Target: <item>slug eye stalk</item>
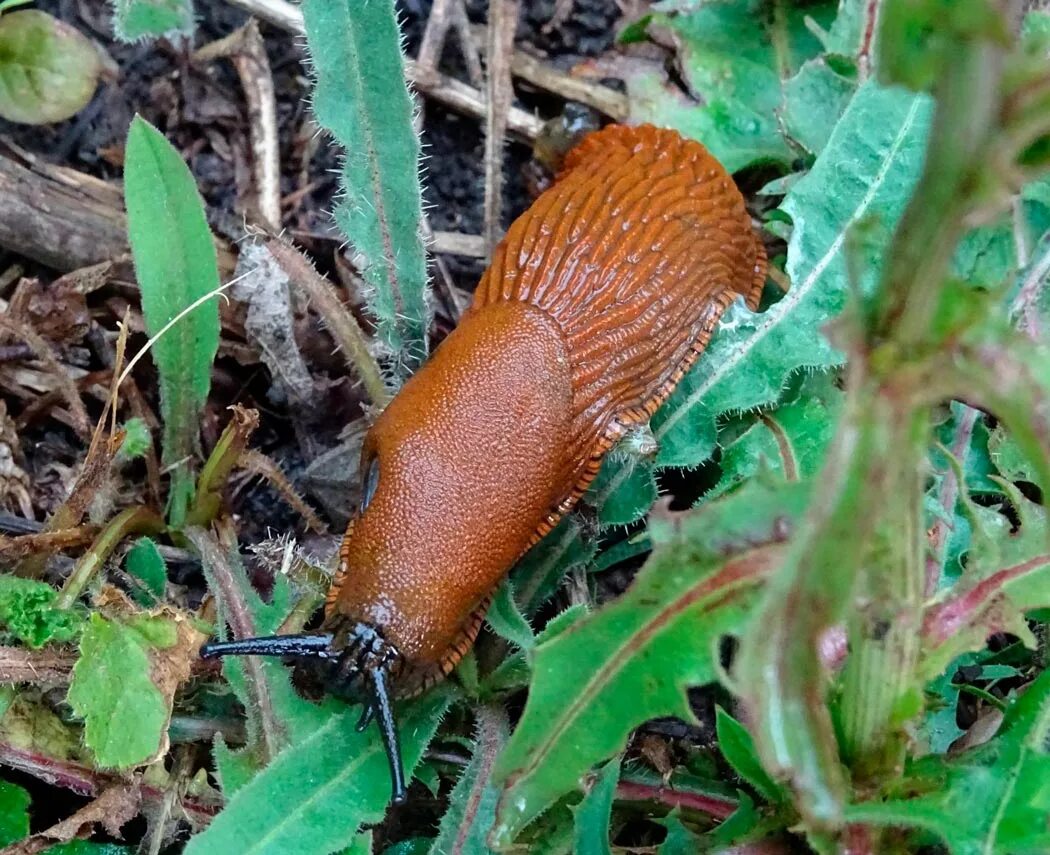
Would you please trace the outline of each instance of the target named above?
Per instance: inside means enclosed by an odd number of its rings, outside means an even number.
[[[326,674],[334,680],[336,689],[351,700],[363,704],[362,714],[356,729],[361,733],[374,718],[379,728],[390,769],[393,803],[400,804],[406,800],[407,792],[389,682],[390,655],[375,656],[376,637],[373,630],[367,637],[370,644],[361,645],[362,635],[357,635],[352,643],[342,650],[333,647],[334,637],[329,634],[311,634],[262,637],[204,644],[200,652],[201,658],[208,659],[232,655],[246,655],[288,657],[327,663]]]

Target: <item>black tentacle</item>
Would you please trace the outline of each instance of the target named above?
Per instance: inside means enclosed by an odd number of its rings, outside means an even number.
[[[253,638],[207,643],[200,648],[200,656],[205,659],[231,655],[295,656],[324,657],[332,652],[333,635],[328,634],[302,634]]]
[[[372,669],[369,673],[373,695],[371,707],[376,717],[389,762],[392,785],[392,799],[394,803],[401,804],[406,800],[407,794],[397,728],[395,723],[389,690],[387,684],[388,673],[383,665]]]

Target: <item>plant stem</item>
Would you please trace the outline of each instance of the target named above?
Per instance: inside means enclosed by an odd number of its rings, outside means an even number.
[[[238,462],[259,422],[258,411],[234,406],[233,417],[223,432],[202,469],[197,485],[195,501],[186,518],[186,526],[207,527],[219,512],[222,502],[222,494],[230,474]]]
[[[57,608],[64,609],[70,608],[111,553],[125,537],[132,533],[145,534],[155,534],[165,530],[165,523],[155,512],[144,506],[135,506],[126,509],[115,516],[100,533],[91,546],[77,562],[58,595],[55,604]]]

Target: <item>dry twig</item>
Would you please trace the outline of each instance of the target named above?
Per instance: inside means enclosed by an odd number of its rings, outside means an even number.
[[[220,57],[230,58],[236,70],[245,94],[248,117],[257,200],[258,213],[266,227],[273,233],[279,232],[281,221],[280,170],[275,91],[267,54],[255,20],[251,19],[245,26],[226,37],[203,47],[193,54],[194,63],[205,63]]]
[[[491,0],[489,7],[489,18],[486,32],[487,66],[486,92],[488,109],[486,114],[484,163],[485,171],[484,225],[486,257],[490,258],[502,234],[502,186],[503,146],[512,94],[510,60],[520,7],[519,0]]]

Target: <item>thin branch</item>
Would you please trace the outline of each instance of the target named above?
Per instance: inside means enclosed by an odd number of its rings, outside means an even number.
[[[240,455],[237,465],[266,480],[304,520],[309,528],[320,535],[329,531],[313,510],[297,492],[274,461],[260,452],[253,449],[245,449]]]
[[[510,62],[514,36],[520,11],[519,0],[491,0],[489,7],[489,19],[486,33],[487,65],[486,92],[488,109],[486,115],[484,165],[485,172],[484,229],[486,256],[490,259],[502,233],[503,142],[507,124],[507,115],[513,94],[511,85]]]
[[[251,19],[246,25],[225,38],[207,45],[195,52],[192,59],[194,63],[204,63],[220,57],[228,57],[233,63],[245,94],[257,198],[258,212],[267,228],[274,233],[279,232],[281,221],[280,171],[275,89],[267,54],[255,20]]]

